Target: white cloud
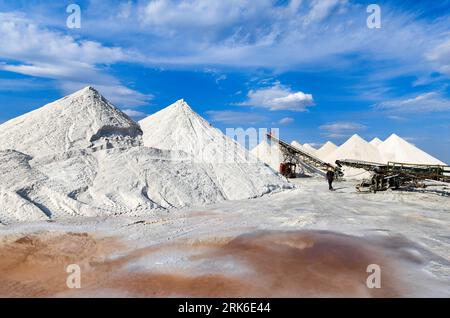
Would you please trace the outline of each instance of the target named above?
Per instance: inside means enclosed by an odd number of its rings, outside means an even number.
[[[408,137],[402,136],[403,139],[413,144],[419,141],[425,139],[422,137]]]
[[[144,95],[121,84],[117,78],[107,74],[103,66],[122,61],[132,60],[132,58],[119,47],[106,47],[96,41],[77,40],[73,37],[41,27],[23,15],[15,13],[0,13],[0,58],[12,62],[0,64],[0,69],[31,76],[51,79],[55,79],[65,93],[73,92],[74,88],[79,88],[89,85],[95,86],[113,102],[119,104],[133,106],[145,104],[150,96]]]
[[[338,4],[346,4],[347,1],[335,0],[312,0],[310,4],[310,10],[306,18],[306,23],[317,22],[321,21],[327,17],[331,12]]]
[[[407,113],[426,113],[433,112],[450,111],[450,99],[443,97],[441,93],[435,92],[431,92],[427,93],[424,93],[417,96],[405,99],[399,99],[381,102],[373,107],[377,110],[380,110],[392,112]]]
[[[404,117],[395,115],[391,115],[387,116],[387,118],[395,121],[404,121],[408,120]]]
[[[354,69],[363,72],[369,69],[375,88],[381,81],[406,74],[420,76],[435,71],[449,73],[450,27],[450,17],[444,15],[434,20],[420,18],[421,11],[416,14],[411,10],[396,9],[396,4],[383,3],[383,28],[378,30],[367,29],[365,6],[355,1],[321,0],[302,1],[294,0],[284,2],[269,0],[247,1],[236,0],[220,1],[196,0],[141,0],[113,4],[100,1],[90,1],[85,14],[90,17],[83,19],[83,28],[75,33],[81,38],[53,31],[44,25],[59,26],[52,14],[42,14],[37,23],[15,13],[0,13],[0,57],[15,61],[7,66],[10,70],[24,74],[80,83],[115,87],[124,86],[115,76],[108,76],[107,65],[123,61],[131,61],[164,68],[182,68],[194,66],[211,67],[257,68],[262,67],[277,71],[290,70],[314,71],[340,69]],[[145,96],[137,92],[135,97],[128,94],[126,100],[134,105],[141,105],[146,102]],[[122,43],[128,50],[101,45],[102,40],[108,43]],[[125,99],[110,89],[114,96],[109,96],[112,101]],[[29,10],[28,14],[35,16],[35,10]]]
[[[449,39],[444,42],[439,44],[432,49],[427,53],[426,57],[436,65],[437,70],[445,74],[450,75],[450,39]]]
[[[307,144],[309,144],[309,145],[316,149],[318,149],[324,144],[320,143],[316,143],[312,142]]]
[[[48,84],[43,83],[40,81],[35,80],[37,79],[23,79],[25,78],[17,79],[11,79],[1,78],[0,81],[0,91],[15,91],[32,90],[36,90],[41,89],[47,87]],[[1,69],[1,65],[0,63],[0,67]]]
[[[266,116],[259,114],[246,112],[228,111],[209,111],[205,113],[210,117],[213,122],[219,122],[227,124],[249,124],[253,125],[267,120]]]
[[[149,115],[143,112],[131,109],[126,109],[122,111],[130,117],[136,120],[139,120],[144,118],[148,116]]]
[[[277,82],[273,86],[249,91],[247,95],[248,99],[240,105],[266,108],[272,111],[283,110],[297,111],[299,112],[306,111],[308,106],[313,106],[314,104],[313,96],[310,94],[306,94],[300,91],[299,92],[295,92]]]
[[[100,82],[98,78],[94,81],[89,79],[77,81],[62,81],[61,85],[61,89],[67,94],[78,90],[89,85],[93,86],[103,95],[112,102],[118,106],[133,107],[145,105],[154,97],[150,94],[144,94],[132,89],[122,85],[112,77],[110,81],[101,81]],[[99,83],[97,84],[91,84],[93,83]]]
[[[279,124],[284,125],[288,125],[293,123],[294,121],[294,119],[290,117],[285,117],[278,121]]]
[[[133,9],[133,5],[132,1],[128,1],[126,2],[122,2],[119,4],[118,17],[121,19],[126,19],[130,18]]]
[[[133,7],[134,14],[121,24],[126,28],[112,27],[124,37],[131,32],[140,32],[141,36],[135,46],[147,56],[142,59],[145,63],[170,66],[199,65],[208,65],[242,67],[267,67],[279,69],[301,69],[306,67],[341,68],[360,61],[352,57],[358,54],[372,63],[389,60],[405,73],[417,70],[430,71],[430,61],[425,57],[429,49],[449,38],[449,19],[437,19],[433,21],[421,19],[409,11],[395,8],[395,4],[383,4],[383,21],[390,21],[378,30],[368,29],[366,25],[366,7],[358,3],[344,0],[313,0],[309,1],[291,0],[284,4],[271,0],[245,1],[238,0],[218,1],[196,0],[154,0],[137,2]],[[374,72],[383,73],[384,69],[374,67]],[[146,35],[150,41],[141,41]],[[424,63],[417,63],[418,59]]]
[[[355,1],[336,0],[286,1],[263,0],[253,1],[232,0],[224,1],[192,0],[141,0],[112,4],[99,1],[90,1],[86,14],[90,17],[83,20],[82,36],[104,40],[110,43],[127,43],[128,52],[117,48],[107,48],[94,41],[76,41],[70,36],[62,36],[61,45],[53,45],[48,48],[50,53],[55,51],[65,53],[51,56],[57,59],[67,56],[91,65],[106,64],[124,60],[131,60],[158,67],[175,68],[190,66],[239,67],[265,67],[278,70],[290,70],[349,69],[357,63],[366,62],[366,67],[388,61],[391,67],[373,67],[371,76],[384,75],[389,77],[393,72],[397,76],[406,74],[429,73],[436,70],[443,72],[448,69],[449,25],[449,16],[433,20],[420,18],[409,10],[397,9],[395,4],[383,4],[383,28],[378,30],[369,30],[366,25],[366,7]],[[19,43],[47,42],[40,35],[36,40],[14,41],[12,47]],[[39,19],[41,24],[54,23],[55,19]],[[36,54],[41,54],[44,50],[37,48]]]
[[[253,21],[259,17],[268,17],[270,14],[270,10],[274,9],[272,0],[245,1],[239,0],[215,1],[205,0],[151,0],[138,4],[139,22],[146,26],[152,28],[152,33],[165,34],[176,38],[177,33],[182,29],[184,34],[188,34],[200,28],[207,31],[201,36],[205,38],[217,36],[217,33],[222,31],[226,28],[241,24],[244,29],[247,25],[242,21]]]
[[[336,123],[331,123],[323,125],[320,126],[319,129],[324,131],[323,135],[329,138],[342,138],[347,137],[354,134],[358,131],[363,130],[367,128],[366,126],[358,123],[348,122],[334,122]]]

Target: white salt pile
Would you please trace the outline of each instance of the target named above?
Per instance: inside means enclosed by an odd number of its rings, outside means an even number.
[[[180,100],[158,112],[140,121],[139,123],[144,133],[143,138],[145,146],[154,147],[161,149],[180,150],[192,155],[194,159],[200,162],[222,163],[225,162],[248,162],[251,158],[247,150],[230,138],[224,135],[220,130],[215,128],[208,122],[192,110],[184,100]]]
[[[339,147],[335,145],[335,144],[329,141],[327,141],[321,148],[316,151],[316,154],[318,158],[323,160],[325,158],[333,152]]]
[[[376,137],[372,139],[369,143],[374,146],[377,147],[382,143],[382,139],[381,141],[378,137]]]
[[[316,156],[317,154],[317,149],[316,149],[309,144],[307,143],[303,145],[298,142],[298,141],[295,140],[291,142],[291,145],[296,148],[311,155]]]
[[[206,141],[221,144],[225,136],[212,133],[214,128],[210,127],[204,131],[208,137],[198,136],[199,130],[186,130],[180,114],[170,117],[168,122],[160,122],[165,131],[178,132],[181,142],[177,142],[175,134],[167,147],[160,138],[161,149],[142,146],[142,132],[139,126],[113,106],[96,91],[89,87],[35,111],[0,125],[0,200],[0,223],[6,224],[15,222],[68,217],[122,214],[131,215],[148,213],[150,209],[165,209],[207,204],[228,199],[241,199],[259,196],[274,190],[290,187],[289,183],[261,162],[231,163],[220,165],[193,160],[192,154],[176,149],[175,145],[185,145],[184,150],[195,149],[195,144],[200,145]],[[195,121],[204,122],[200,117],[188,116],[187,121],[197,128]],[[223,157],[220,151],[222,146],[212,147],[216,156]],[[234,151],[245,157],[245,152],[234,147]]]
[[[393,134],[378,146],[378,150],[379,150],[384,162],[389,162],[387,161],[396,162],[407,163],[428,164],[445,165],[445,163],[437,159],[418,148],[395,134]]]
[[[301,150],[304,150],[303,147],[298,141],[295,140],[291,142],[291,144],[292,146],[297,148]]]
[[[309,144],[307,143],[303,145],[303,150],[310,154],[314,156],[317,156],[317,149],[316,149]]]
[[[358,135],[356,134],[350,138],[342,145],[334,151],[324,158],[324,161],[331,163],[335,163],[336,160],[358,160],[379,163],[384,162],[377,148],[370,144]],[[347,178],[355,178],[359,179],[368,177],[369,173],[361,169],[357,169],[345,167],[343,168],[344,176]]]
[[[343,159],[358,160],[380,163],[384,161],[383,160],[377,148],[370,144],[362,138],[359,135],[355,134],[347,140],[344,144],[339,147],[334,151],[327,156],[325,158],[328,163],[333,163],[337,160],[345,160]]]
[[[266,140],[264,140],[251,150],[251,154],[255,156],[263,162],[270,166],[274,171],[279,171],[280,165],[283,161],[283,157],[281,152],[277,144],[270,145]]]
[[[354,135],[341,146],[322,159],[333,164],[336,160],[343,160],[347,159],[373,162],[383,164],[390,162],[410,163],[417,164],[446,165],[443,162],[426,153],[395,134],[393,134],[383,142],[379,139],[375,138],[369,143],[357,135]],[[359,178],[369,176],[360,169],[353,169],[348,167],[343,169],[347,178],[353,176]]]
[[[184,100],[179,101],[139,122],[144,133],[143,138],[145,146],[166,149],[180,150],[190,154],[196,163],[209,169],[211,177],[215,182],[226,199],[238,199],[258,196],[287,186],[286,182],[274,171],[258,160],[239,144],[225,135],[192,110]]]
[[[0,150],[11,149],[17,150],[32,156],[42,156],[77,149],[99,147],[108,147],[115,143],[132,143],[139,144],[141,132],[140,127],[104,98],[92,87],[87,87],[75,93],[0,125]]]

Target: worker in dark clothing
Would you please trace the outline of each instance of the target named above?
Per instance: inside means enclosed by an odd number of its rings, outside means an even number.
[[[327,180],[329,185],[329,189],[330,191],[334,190],[333,185],[332,187],[333,180],[334,182],[335,174],[334,169],[330,167],[327,172],[326,175]]]

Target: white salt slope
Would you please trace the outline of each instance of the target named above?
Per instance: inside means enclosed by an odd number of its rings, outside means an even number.
[[[144,145],[161,149],[181,150],[191,155],[194,162],[207,166],[211,173],[211,177],[220,188],[226,199],[241,199],[259,196],[269,192],[291,186],[286,180],[251,154],[239,144],[225,135],[192,110],[184,100],[180,100],[166,108],[146,118],[139,122],[144,133],[143,137]]]
[[[362,138],[356,134],[351,137],[343,144],[330,154],[326,158],[327,162],[333,163],[337,160],[342,160],[346,159],[359,160],[380,163],[382,162],[382,157],[377,149]]]
[[[317,154],[317,149],[316,149],[309,144],[307,143],[303,145],[303,150],[314,156],[318,155]]]
[[[30,171],[32,170],[28,163],[30,157],[16,151],[9,150],[5,151],[0,151],[0,169],[1,173],[0,184],[0,223],[9,223],[29,220],[34,221],[46,219],[48,217],[36,206],[17,192],[23,187],[31,185],[40,180],[44,180],[45,176],[38,174],[40,173]]]
[[[140,142],[136,137],[142,134],[139,126],[104,98],[93,87],[87,87],[77,92],[0,125],[0,150],[13,149],[35,157],[67,151],[72,149],[94,147],[109,147],[114,143]]]
[[[301,144],[297,141],[295,140],[291,142],[291,145],[296,148],[309,154],[315,156],[317,150],[308,144],[304,144],[304,145]]]
[[[291,142],[291,145],[301,150],[303,150],[303,146],[297,141],[295,140]]]
[[[119,148],[88,152],[84,150],[68,152],[31,161],[31,157],[14,151],[0,152],[0,169],[3,177],[0,181],[0,223],[7,224],[21,221],[102,215],[102,216],[122,214],[129,215],[138,215],[148,213],[153,209],[166,209],[213,203],[227,199],[210,166],[194,163],[186,153],[143,147],[131,147],[127,149]]]
[[[282,161],[282,156],[281,152],[279,148],[276,144],[271,145],[265,140],[264,140],[255,147],[251,150],[251,154],[252,154],[275,170],[275,171],[279,171],[279,168]]]
[[[162,209],[207,204],[229,199],[255,197],[290,185],[267,166],[261,163],[247,167],[243,165],[225,166],[194,162],[191,155],[181,151],[165,150],[143,147],[140,127],[114,108],[98,93],[90,89],[81,95],[87,94],[93,98],[81,98],[82,103],[86,102],[90,105],[79,105],[82,110],[90,114],[86,120],[99,126],[110,120],[114,123],[131,123],[123,129],[112,124],[103,125],[99,133],[92,135],[92,126],[71,122],[69,117],[64,120],[66,130],[60,126],[54,109],[47,106],[30,114],[22,116],[22,121],[11,121],[8,126],[18,133],[25,148],[35,157],[13,150],[0,151],[0,224],[47,219],[118,214],[133,215],[150,213],[151,209]],[[35,152],[32,142],[38,142],[32,134],[22,134],[10,124],[16,122],[23,127],[36,120],[36,114],[45,119],[48,111],[58,125],[47,121],[45,126],[37,123],[36,135],[45,136],[46,130],[52,134],[56,131],[57,148],[42,142],[45,156]],[[74,143],[64,144],[64,139],[58,139],[60,135],[73,136],[74,132],[69,131],[74,127],[78,128],[77,136],[100,136],[101,144],[92,144],[81,137]],[[72,103],[65,103],[56,106],[61,114],[65,114],[69,111],[74,112]],[[200,141],[194,134],[192,140]],[[111,135],[115,135],[114,141],[110,139]],[[11,134],[11,140],[16,139]],[[75,115],[74,120],[80,118]]]
[[[321,148],[317,150],[316,154],[318,158],[323,160],[325,158],[333,152],[339,147],[333,143],[329,141],[327,141]]]
[[[0,187],[9,203],[4,206],[0,206],[0,222],[5,223],[13,223],[16,221],[30,221],[40,219],[80,216],[91,216],[95,214],[93,210],[70,197],[69,193],[64,190],[59,183],[40,171],[39,168],[31,164],[31,157],[19,152],[11,150],[0,151],[0,170],[2,174],[0,181]],[[57,174],[61,172],[61,167],[55,167],[54,173]],[[14,211],[14,207],[23,206],[27,210],[19,209]]]
[[[391,136],[378,146],[378,148],[382,156],[384,162],[393,161],[391,162],[413,163],[424,164],[428,164],[445,165],[445,163],[437,159],[418,148],[395,134],[392,134]]]
[[[376,138],[372,139],[369,143],[374,146],[377,147],[384,141],[380,140],[378,137],[374,137]]]
[[[355,134],[350,138],[342,145],[330,154],[324,158],[324,161],[334,164],[336,160],[343,160],[347,159],[352,160],[358,160],[378,163],[382,163],[383,160],[377,148],[376,148],[360,137],[359,135]],[[343,168],[344,176],[347,178],[354,178],[358,179],[367,177],[371,174],[365,172],[361,169],[356,169],[345,167]]]
[[[208,166],[192,162],[186,153],[145,147],[132,147],[127,149],[118,148],[87,153],[82,156],[78,154],[59,156],[52,158],[46,158],[47,162],[40,162],[39,167],[40,171],[59,183],[59,187],[75,199],[95,209],[96,213],[101,215],[116,214],[141,214],[152,209],[165,209],[207,204],[227,199],[214,178],[214,174]]]
[[[233,163],[238,162],[242,162],[246,163],[254,157],[235,141],[229,138],[192,110],[186,102],[182,99],[158,112],[143,119],[139,123],[144,133],[143,138],[145,146],[171,150],[180,150],[192,155],[194,159],[200,162],[220,163],[229,162]]]

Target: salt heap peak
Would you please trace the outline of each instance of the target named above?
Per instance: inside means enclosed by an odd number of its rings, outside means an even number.
[[[330,154],[324,158],[326,162],[333,163],[337,160],[343,160],[347,159],[352,160],[358,160],[379,163],[384,162],[379,152],[375,147],[356,134],[351,137],[342,145]]]
[[[315,156],[317,150],[307,143],[303,145],[298,142],[298,141],[295,140],[291,142],[291,146],[292,146],[311,155]]]
[[[304,151],[305,151],[312,155],[316,155],[317,149],[316,149],[309,144],[307,143],[303,145],[303,147]]]
[[[316,155],[321,159],[325,158],[326,157],[338,148],[335,144],[329,141],[327,141],[318,151],[317,149]]]
[[[374,137],[376,138],[372,139],[369,143],[374,146],[377,147],[384,141],[380,140],[378,137]]]
[[[378,148],[383,158],[384,162],[396,162],[409,163],[426,164],[445,165],[445,163],[437,159],[418,148],[397,135],[393,133],[391,136],[378,146]]]
[[[0,125],[0,150],[13,149],[35,157],[65,152],[70,150],[100,147],[112,147],[115,143],[131,145],[140,144],[141,129],[137,124],[113,105],[96,90],[89,86],[70,95]]]
[[[219,130],[213,127],[209,122],[193,111],[191,107],[182,99],[158,112],[143,119],[139,123],[144,133],[143,138],[144,146],[170,150],[181,150],[193,156],[195,160],[203,162],[211,162],[216,163],[220,162],[235,161],[247,162],[250,156],[248,152],[233,140],[227,137]]]
[[[303,146],[297,141],[295,140],[291,142],[291,144],[292,146],[301,150],[303,149]]]

